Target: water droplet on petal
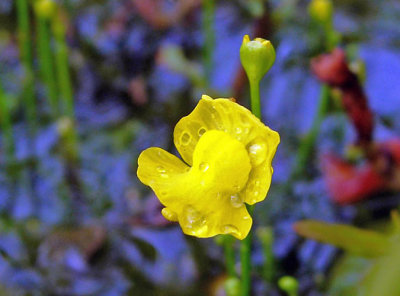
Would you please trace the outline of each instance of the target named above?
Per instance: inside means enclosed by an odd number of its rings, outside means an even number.
[[[161,173],[165,173],[166,171],[164,167],[162,166],[157,166],[156,170]]]
[[[193,235],[197,235],[201,236],[205,234],[208,230],[208,226],[206,224],[206,220],[202,215],[201,213],[191,206],[188,206],[184,208],[183,213],[183,226]]]
[[[177,214],[173,211],[167,208],[163,208],[161,212],[162,214],[167,220],[175,222],[179,220],[178,219]]]
[[[183,132],[180,138],[180,143],[183,145],[188,145],[190,142],[192,137],[191,136],[188,132]]]
[[[252,144],[248,149],[251,162],[254,166],[257,166],[264,162],[264,161],[266,158],[267,152],[267,148],[265,144],[263,143],[259,144],[255,143],[257,144]]]
[[[222,226],[222,230],[221,228],[222,233],[227,234],[235,234],[239,236],[241,235],[241,234],[239,230],[236,226],[229,224],[230,225],[226,225]]]
[[[244,126],[250,126],[251,124],[248,119],[248,116],[244,114],[241,114],[240,117],[241,121]]]
[[[239,195],[233,195],[230,197],[231,205],[235,208],[239,208],[243,206],[244,205],[242,200]]]
[[[160,173],[160,176],[164,178],[168,178],[169,177],[167,173],[167,172],[163,166],[157,166],[156,170]]]
[[[251,219],[251,216],[247,215],[243,217],[243,220],[247,220]]]
[[[242,129],[239,127],[238,126],[235,130],[235,131],[237,134],[241,134],[242,133]]]
[[[200,137],[208,130],[206,128],[202,127],[198,130],[198,134]]]
[[[199,169],[200,171],[205,172],[209,169],[209,164],[204,162],[202,162],[201,164],[200,162]]]

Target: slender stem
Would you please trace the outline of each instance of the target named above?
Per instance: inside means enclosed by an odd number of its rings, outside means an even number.
[[[252,236],[252,232],[250,231],[248,235],[241,243],[240,249],[241,265],[241,272],[242,270],[241,279],[241,296],[246,296],[250,295],[251,289],[251,252]],[[250,215],[252,215],[253,211],[253,206],[249,205],[247,205],[247,209]]]
[[[47,19],[40,16],[36,14],[37,29],[38,47],[38,54],[40,62],[40,66],[43,81],[46,87],[48,97],[53,116],[56,117],[59,115],[59,106],[57,90],[56,78],[52,53],[51,44],[49,25]]]
[[[227,270],[229,277],[233,277],[236,276],[235,269],[235,257],[233,245],[234,244],[234,240],[232,236],[228,235],[227,234],[224,238],[224,248],[225,258]]]
[[[31,36],[30,31],[29,8],[27,0],[17,0],[16,2],[18,25],[18,31],[19,43],[20,55],[21,61],[25,69],[26,73],[24,89],[23,96],[24,101],[24,105],[26,109],[26,115],[30,128],[35,132],[36,126],[36,113],[37,113],[35,101],[34,88],[33,72],[32,63],[32,50],[30,36]]]
[[[303,173],[311,155],[319,130],[321,124],[327,112],[329,104],[330,92],[330,88],[326,85],[322,85],[320,95],[318,110],[313,122],[310,132],[306,136],[301,143],[298,151],[296,168],[295,169],[293,176],[298,176]]]
[[[6,152],[7,159],[10,160],[14,157],[15,147],[14,145],[13,134],[11,116],[10,114],[9,105],[7,101],[7,97],[4,92],[1,85],[0,86],[0,125],[3,132],[3,141],[4,149]]]
[[[262,120],[261,109],[260,102],[260,98],[259,81],[251,81],[250,79],[250,87],[251,103],[251,107],[252,113],[256,116],[261,120]]]
[[[69,69],[68,56],[68,48],[66,42],[64,25],[59,18],[54,18],[53,28],[55,40],[56,68],[57,72],[57,76],[60,89],[61,96],[63,101],[63,107],[67,116],[74,119],[74,109],[73,92],[70,73]]]
[[[241,295],[246,296],[250,295],[251,289],[251,255],[252,235],[251,230],[248,235],[241,243],[240,249],[242,277],[241,280]],[[259,82],[251,79],[249,81],[250,87],[251,109],[253,114],[262,120],[261,111]],[[253,212],[253,205],[246,205],[250,216]]]
[[[73,91],[70,72],[69,70],[68,49],[66,41],[66,31],[65,26],[62,20],[62,15],[53,19],[52,27],[55,40],[55,47],[56,67],[58,82],[58,86],[60,90],[63,106],[63,112],[68,119],[63,123],[67,123],[67,128],[66,133],[64,136],[64,140],[68,148],[65,152],[65,156],[68,161],[75,164],[78,162],[78,139],[75,127],[74,112],[74,104]]]
[[[213,54],[215,42],[214,22],[215,6],[214,0],[203,0],[203,27],[204,43],[203,54],[205,69],[205,76],[208,84],[211,77],[212,72],[213,58]]]

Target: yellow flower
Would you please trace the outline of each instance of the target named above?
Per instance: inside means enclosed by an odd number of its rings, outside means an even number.
[[[252,205],[265,199],[270,186],[273,171],[271,163],[280,140],[279,134],[266,126],[247,109],[228,99],[213,99],[204,95],[192,113],[180,120],[177,124],[174,131],[174,143],[184,161],[160,148],[153,147],[143,151],[139,157],[137,175],[141,182],[151,187],[165,208],[161,212],[167,220],[179,222],[184,233],[198,237],[209,237],[221,234],[230,234],[239,239],[244,239],[250,230],[252,223],[252,219],[246,208],[245,203]]]

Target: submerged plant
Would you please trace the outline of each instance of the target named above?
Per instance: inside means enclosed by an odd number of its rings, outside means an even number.
[[[138,169],[137,173],[140,181],[152,188],[161,202],[165,207],[162,211],[163,216],[168,220],[178,222],[185,234],[201,237],[209,237],[221,234],[230,234],[239,239],[244,239],[250,231],[252,224],[252,219],[246,208],[245,203],[252,205],[265,199],[270,185],[273,171],[271,163],[280,140],[279,134],[266,126],[248,110],[231,100],[227,99],[213,99],[204,95],[192,113],[180,120],[174,129],[174,143],[183,160],[160,148],[152,147],[142,152],[138,161]]]

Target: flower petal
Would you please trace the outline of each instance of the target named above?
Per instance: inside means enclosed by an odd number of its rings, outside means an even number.
[[[252,204],[264,200],[268,191],[271,182],[272,170],[271,163],[280,140],[279,134],[267,127],[255,116],[246,108],[228,99],[213,99],[204,95],[195,108],[188,116],[182,118],[177,124],[174,131],[174,142],[177,149],[183,158],[189,165],[193,165],[193,156],[194,150],[200,138],[206,131],[213,130],[217,130],[226,132],[239,141],[247,148],[250,157],[252,168],[249,178],[247,187],[241,192],[241,196],[246,203]]]
[[[272,163],[273,158],[280,140],[279,134],[267,128],[269,131],[262,137],[258,137],[249,143],[246,148],[249,152],[252,167],[246,187],[240,194],[243,200],[248,204],[252,205],[265,199],[270,187],[273,172]]]
[[[185,163],[175,156],[160,148],[153,147],[143,151],[140,155],[138,161],[138,167],[137,174],[140,181],[144,184],[150,186],[163,204],[170,198],[174,198],[172,190],[181,179],[190,169]]]
[[[184,233],[190,235],[202,238],[211,237],[220,234],[230,234],[239,239],[244,239],[248,234],[252,225],[252,219],[247,210],[245,204],[232,203],[229,195],[221,196],[216,195],[212,196],[208,194],[204,196],[200,195],[192,197],[203,202],[192,205],[188,205],[183,208],[181,213],[179,216],[179,223]]]

